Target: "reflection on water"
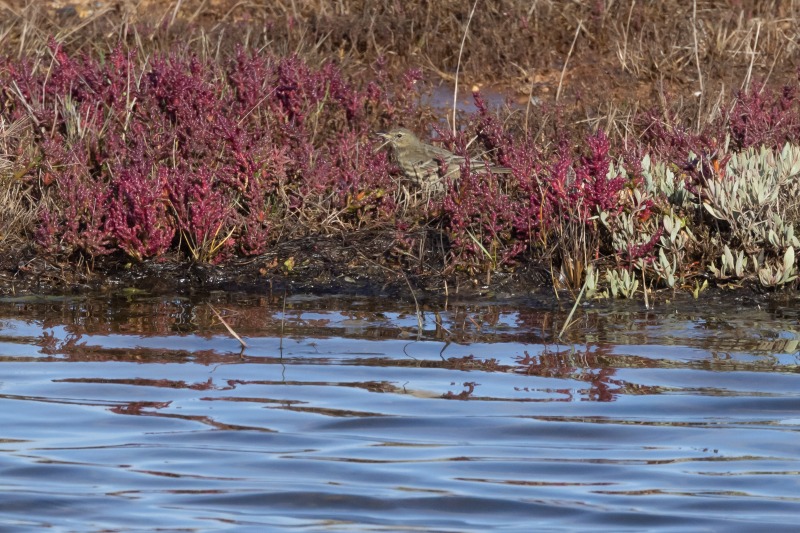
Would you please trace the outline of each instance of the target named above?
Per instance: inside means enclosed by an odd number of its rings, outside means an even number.
[[[125,293],[114,296],[2,299],[0,314],[0,522],[14,529],[190,529],[202,531],[235,528],[330,530],[522,531],[596,528],[615,531],[654,528],[749,531],[756,527],[791,530],[800,511],[797,480],[800,469],[800,381],[798,377],[798,313],[794,308],[742,300],[664,302],[648,311],[638,302],[587,305],[561,342],[556,341],[570,304],[529,299],[503,303],[430,302],[422,306],[422,331],[414,308],[384,299],[213,294],[203,298],[157,298]],[[248,343],[243,351],[208,304]]]
[[[518,96],[512,95],[512,91],[504,90],[498,87],[472,87],[461,84],[455,100],[456,109],[460,113],[473,114],[478,112],[472,92],[477,89],[484,103],[488,109],[499,109],[507,106],[516,107],[524,107],[524,99],[521,103]],[[453,109],[454,85],[446,83],[442,83],[431,88],[430,94],[423,97],[423,103],[437,109]]]

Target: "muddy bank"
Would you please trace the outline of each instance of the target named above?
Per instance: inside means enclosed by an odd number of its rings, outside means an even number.
[[[553,296],[552,283],[545,267],[541,265],[521,265],[516,272],[501,272],[476,277],[463,274],[443,274],[441,260],[429,253],[430,263],[411,265],[386,260],[392,240],[384,232],[355,234],[310,238],[280,244],[268,253],[256,257],[228,261],[219,265],[189,262],[178,258],[151,260],[133,263],[114,258],[102,258],[91,266],[76,267],[49,261],[32,252],[6,257],[0,265],[0,294],[9,295],[37,294],[58,294],[85,291],[113,292],[140,291],[155,295],[207,293],[214,291],[271,294],[293,293],[348,294],[363,296],[386,296],[405,301],[452,296],[501,298],[515,296],[538,295]]]
[[[116,261],[96,265],[94,270],[68,270],[35,257],[8,259],[0,266],[0,296],[18,297],[83,293],[118,297],[135,296],[183,296],[202,299],[215,294],[224,293],[235,299],[244,295],[265,296],[279,302],[286,296],[301,295],[386,298],[425,310],[430,306],[447,303],[509,303],[570,311],[577,294],[567,290],[556,290],[545,265],[522,265],[514,272],[495,273],[490,279],[465,276],[447,277],[425,269],[413,272],[378,264],[363,254],[369,247],[362,242],[355,247],[340,237],[292,243],[261,257],[221,265],[193,264],[182,261],[150,261],[121,267]],[[673,307],[677,305],[682,309],[713,306],[724,308],[734,305],[764,308],[793,306],[799,297],[796,290],[766,290],[755,282],[737,286],[711,284],[694,298],[689,285],[677,291],[649,289],[647,301],[641,291],[627,303],[635,309]],[[620,301],[582,299],[580,307],[619,309]],[[380,254],[381,248],[376,245],[371,249],[374,254]],[[292,271],[287,270],[286,261],[292,263]]]

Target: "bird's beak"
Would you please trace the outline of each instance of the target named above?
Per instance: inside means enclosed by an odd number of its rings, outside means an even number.
[[[376,152],[381,149],[388,144],[389,144],[390,140],[390,135],[386,132],[377,132],[374,134],[384,140],[384,142],[379,145],[375,150]]]

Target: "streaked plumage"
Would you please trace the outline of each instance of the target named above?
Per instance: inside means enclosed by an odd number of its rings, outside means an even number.
[[[465,158],[457,155],[443,148],[424,143],[412,132],[405,128],[396,128],[386,132],[377,133],[390,147],[395,161],[407,178],[424,189],[432,191],[443,190],[444,186],[442,178],[446,176],[452,177],[459,172],[461,165],[465,163]],[[474,171],[480,173],[491,172],[497,174],[511,173],[509,168],[489,164],[484,159],[470,158],[470,168]]]

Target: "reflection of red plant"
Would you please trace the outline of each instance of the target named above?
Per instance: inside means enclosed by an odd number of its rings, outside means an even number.
[[[474,382],[466,382],[462,385],[466,388],[461,393],[455,394],[449,391],[441,396],[445,399],[466,400],[470,398],[474,392],[475,389],[478,385]]]
[[[608,367],[608,363],[602,359],[608,354],[599,354],[588,349],[578,355],[572,351],[554,352],[546,349],[541,354],[533,356],[526,351],[523,356],[517,358],[518,367],[515,372],[521,374],[582,381],[591,385],[586,394],[587,399],[594,401],[613,401],[622,390],[624,382],[613,378],[617,369]],[[573,364],[576,359],[582,361],[585,366],[578,367]]]
[[[167,408],[172,403],[171,401],[163,402],[157,402],[142,401],[138,402],[130,402],[126,404],[112,407],[109,410],[114,413],[119,414],[139,416],[149,414],[144,410],[155,410]]]

